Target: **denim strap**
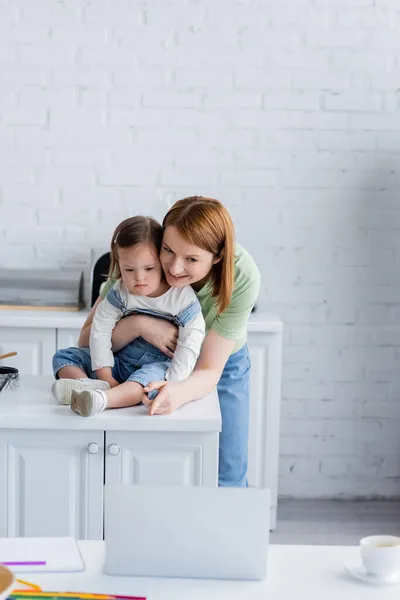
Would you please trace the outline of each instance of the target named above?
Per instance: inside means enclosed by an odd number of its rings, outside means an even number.
[[[123,313],[125,317],[129,313],[122,299],[120,292],[114,287],[112,287],[109,291],[106,296],[107,299],[110,303],[112,305]]]
[[[176,315],[168,314],[159,312],[149,309],[138,309],[128,310],[124,307],[119,306],[117,307],[124,311],[124,316],[135,314],[141,314],[164,319],[180,327],[185,327],[185,325],[194,319],[201,311],[201,306],[197,299],[189,304],[186,308]]]

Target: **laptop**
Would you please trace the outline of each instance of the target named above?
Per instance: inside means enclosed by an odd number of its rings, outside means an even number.
[[[220,487],[216,488],[184,486],[148,486],[123,484],[105,486],[105,545],[106,549],[105,572],[110,575],[151,576],[195,578],[262,580],[266,573],[270,518],[270,492],[265,489]]]

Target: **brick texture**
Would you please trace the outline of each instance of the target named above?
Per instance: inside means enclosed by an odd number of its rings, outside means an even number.
[[[263,274],[259,310],[276,311],[285,321],[280,491],[284,496],[343,497],[400,496],[400,167],[400,5],[399,0],[202,0],[149,0],[140,3],[127,0],[0,0],[0,265],[10,267],[77,267],[89,273],[90,248],[107,247],[113,227],[123,218],[140,210],[161,219],[170,203],[188,194],[210,194],[222,200],[233,214],[238,240],[252,253]]]

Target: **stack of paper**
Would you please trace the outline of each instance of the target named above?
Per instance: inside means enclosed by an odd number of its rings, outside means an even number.
[[[15,572],[64,572],[85,571],[84,563],[77,544],[75,538],[58,538],[54,537],[42,538],[27,538],[0,538],[0,563],[7,565]]]

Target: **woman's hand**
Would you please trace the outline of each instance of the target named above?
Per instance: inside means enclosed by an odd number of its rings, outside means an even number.
[[[143,389],[144,393],[142,397],[142,402],[147,408],[150,416],[157,415],[166,415],[174,412],[184,403],[180,397],[180,382],[173,382],[159,381],[151,383]],[[159,392],[157,396],[154,400],[150,400],[147,395],[150,391],[158,390]]]
[[[178,327],[166,320],[145,315],[140,315],[140,335],[149,343],[158,348],[162,352],[172,359],[176,348],[178,337]]]

